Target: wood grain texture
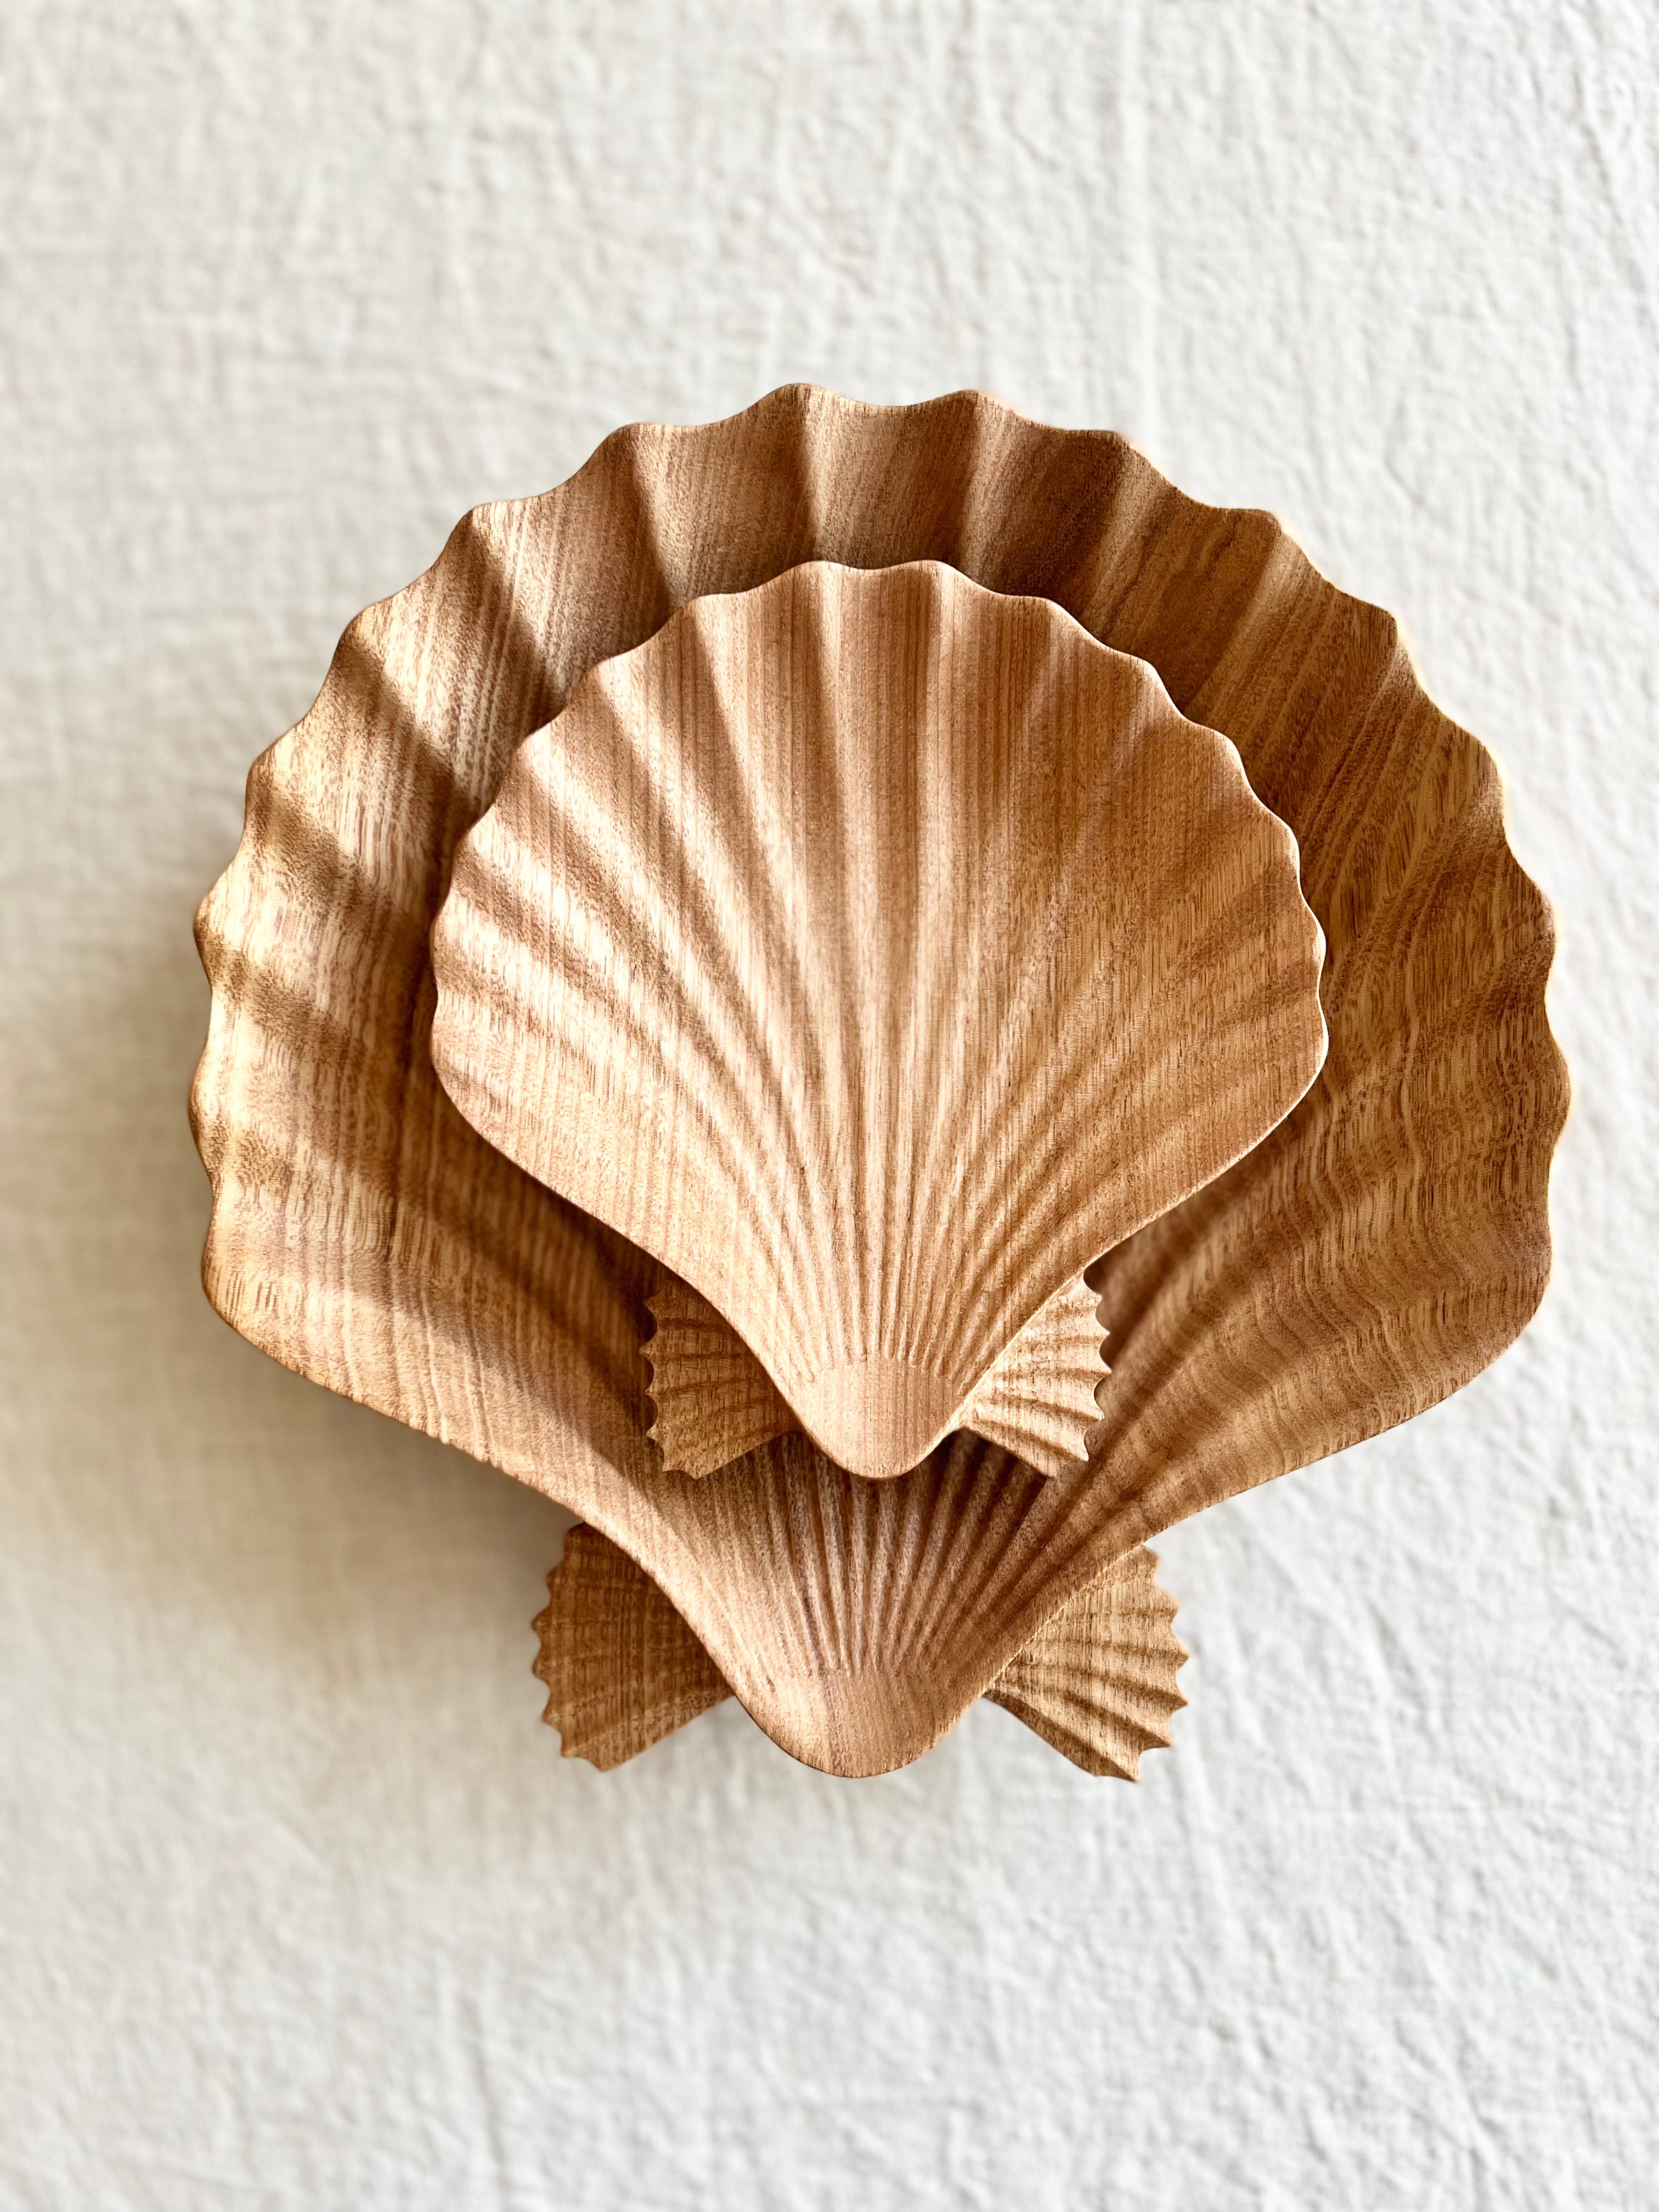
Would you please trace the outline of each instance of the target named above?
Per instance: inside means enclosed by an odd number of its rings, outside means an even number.
[[[1004,1349],[964,1406],[962,1425],[1050,1476],[1066,1475],[1088,1464],[1089,1448],[1100,1419],[1098,1393],[1108,1375],[1098,1298],[1085,1276],[1063,1285]]]
[[[1547,1176],[1568,1089],[1543,1011],[1553,933],[1547,904],[1508,853],[1492,761],[1422,694],[1391,618],[1322,580],[1270,516],[1199,507],[1111,434],[1045,429],[974,393],[886,411],[793,386],[717,425],[621,431],[557,491],[470,515],[426,576],[350,624],[314,708],[253,768],[242,845],[198,918],[213,1003],[191,1115],[214,1194],[203,1278],[221,1314],[289,1366],[537,1485],[623,1547],[659,1583],[757,1722],[796,1755],[838,1772],[879,1771],[925,1751],[1062,1605],[1138,1542],[1199,1508],[1376,1433],[1443,1399],[1497,1357],[1533,1313],[1548,1276]],[[1327,1062],[1306,1098],[1255,1153],[1096,1267],[1114,1366],[1089,1474],[1058,1483],[958,1438],[896,1483],[860,1484],[792,1437],[701,1482],[665,1475],[643,1431],[648,1261],[485,1145],[441,1092],[427,1050],[434,998],[427,943],[458,841],[494,798],[514,746],[557,713],[587,667],[648,637],[687,599],[755,585],[811,557],[866,566],[942,559],[992,588],[1049,596],[1103,641],[1149,661],[1182,712],[1233,739],[1256,792],[1298,838],[1304,896],[1326,931]],[[945,1549],[955,1528],[966,1556],[922,1632],[895,1621],[867,1568],[920,1535]]]
[[[548,1575],[549,1603],[532,1622],[541,1646],[533,1670],[549,1691],[544,1721],[559,1730],[563,1756],[581,1758],[604,1771],[622,1765],[732,1695],[717,1667],[670,1601],[626,1553],[587,1525],[579,1523],[567,1533],[562,1560]]]
[[[706,1475],[799,1425],[769,1376],[722,1315],[689,1286],[665,1271],[648,1304],[656,1327],[643,1347],[654,1415],[649,1431],[670,1471]],[[1060,1476],[1088,1465],[1088,1443],[1100,1419],[1097,1393],[1107,1375],[1097,1294],[1079,1277],[1053,1294],[1003,1350],[962,1407],[959,1425],[1000,1446],[1048,1475]]]
[[[659,1259],[731,1322],[814,1443],[848,1472],[877,1480],[909,1472],[989,1389],[1007,1447],[1036,1463],[1069,1423],[1080,1446],[1102,1370],[1056,1362],[1035,1389],[1041,1327],[1018,1364],[1046,1420],[1026,1437],[1024,1392],[988,1380],[1015,1339],[1088,1265],[1249,1152],[1304,1095],[1324,1058],[1320,928],[1301,898],[1294,840],[1249,789],[1232,745],[1182,718],[1146,665],[1100,646],[1050,601],[992,592],[937,562],[869,571],[808,562],[750,592],[693,601],[643,645],[589,672],[561,715],[516,751],[496,801],[458,849],[450,894],[434,929],[434,1065],[452,1100],[492,1146]]]
[[[561,1733],[562,1753],[609,1770],[644,1751],[732,1694],[720,1671],[685,1622],[641,1568],[597,1531],[580,1524],[568,1534],[562,1559],[548,1577],[549,1602],[533,1623],[541,1644],[534,1671],[550,1692],[543,1719]],[[1188,1654],[1172,1631],[1176,1606],[1156,1582],[1156,1558],[1139,1546],[1111,1566],[1100,1582],[1067,1601],[985,1692],[1088,1773],[1136,1781],[1142,1752],[1170,1742],[1172,1715],[1184,1704],[1176,1677]]]
[[[648,1431],[669,1472],[706,1476],[797,1427],[793,1416],[768,1373],[726,1319],[693,1289],[664,1270],[648,1302],[654,1328],[643,1346],[653,1414]]]
[[[1173,1632],[1176,1603],[1156,1582],[1157,1557],[1146,1547],[1137,1547],[1112,1565],[1102,1580],[1074,1595],[1050,1618],[983,1694],[1017,1717],[1072,1762],[1092,1774],[1136,1781],[1143,1752],[1170,1744],[1172,1715],[1187,1702],[1176,1686],[1176,1674],[1188,1655]]]

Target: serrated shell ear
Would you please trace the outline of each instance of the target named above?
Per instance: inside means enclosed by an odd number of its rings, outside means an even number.
[[[649,1434],[662,1453],[665,1470],[705,1477],[799,1425],[769,1375],[728,1322],[690,1287],[665,1271],[649,1302],[653,1327],[643,1346],[653,1413]],[[1005,1348],[962,1409],[962,1425],[1050,1476],[1077,1473],[1087,1465],[1089,1437],[1100,1419],[1097,1392],[1108,1374],[1097,1294],[1080,1277],[1048,1299]]]

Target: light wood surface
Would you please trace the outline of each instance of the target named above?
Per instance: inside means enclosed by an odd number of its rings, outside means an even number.
[[[795,386],[718,425],[621,431],[557,491],[470,515],[426,576],[350,624],[314,708],[253,768],[243,843],[198,917],[213,1005],[191,1113],[214,1196],[203,1277],[224,1317],[286,1364],[537,1485],[629,1551],[682,1613],[747,1710],[789,1751],[831,1771],[875,1772],[925,1751],[1063,1605],[1139,1542],[1201,1507],[1374,1434],[1439,1401],[1494,1359],[1532,1315],[1548,1276],[1547,1177],[1568,1087],[1543,1012],[1553,933],[1547,905],[1506,849],[1498,778],[1488,754],[1424,696],[1390,617],[1327,583],[1270,516],[1199,507],[1110,434],[1047,429],[977,394],[884,411]],[[823,556],[865,566],[938,558],[994,588],[1049,596],[1104,641],[1149,661],[1182,712],[1234,740],[1255,789],[1299,840],[1304,894],[1325,929],[1328,1058],[1304,1101],[1253,1154],[1097,1267],[1114,1370],[1088,1474],[1056,1483],[959,1437],[895,1483],[856,1483],[795,1436],[701,1482],[665,1474],[644,1432],[649,1261],[520,1171],[476,1134],[441,1091],[427,1049],[434,997],[427,944],[457,842],[495,797],[514,746],[557,713],[587,667],[652,635],[678,605]],[[925,1630],[890,1610],[890,1582],[867,1571],[921,1541],[923,1561],[949,1556]]]
[[[1172,1630],[1177,1605],[1156,1581],[1157,1556],[1138,1546],[1115,1563],[1101,1580],[1074,1595],[1051,1617],[984,1692],[1078,1766],[1094,1775],[1137,1781],[1140,1755],[1146,1750],[1170,1744],[1172,1714],[1187,1702],[1176,1686],[1176,1674],[1188,1655]]]
[[[699,1477],[712,1474],[799,1425],[771,1378],[723,1316],[687,1285],[663,1269],[648,1303],[653,1328],[642,1347],[652,1415],[647,1433],[661,1452],[665,1470]]]
[[[550,1693],[543,1719],[560,1730],[562,1753],[609,1771],[633,1758],[728,1698],[732,1692],[707,1652],[672,1605],[628,1554],[597,1531],[580,1522],[567,1533],[562,1559],[548,1577],[549,1601],[532,1623],[541,1646],[533,1669]]]
[[[599,1533],[580,1523],[567,1534],[562,1559],[548,1577],[549,1603],[533,1623],[541,1645],[534,1670],[550,1692],[543,1719],[560,1731],[563,1753],[608,1770],[625,1762],[729,1697],[730,1687],[685,1622],[642,1570]],[[1091,1773],[1135,1781],[1145,1750],[1170,1744],[1172,1714],[1185,1704],[1176,1678],[1188,1654],[1172,1631],[1176,1603],[1157,1583],[1155,1555],[1139,1546],[1112,1565],[1101,1581],[1068,1601],[983,1693],[1017,1716],[1072,1761]]]
[[[670,1471],[710,1474],[761,1444],[799,1426],[789,1407],[764,1369],[717,1310],[665,1270],[648,1303],[655,1328],[643,1347],[654,1415],[649,1431]],[[958,1425],[1012,1452],[1043,1474],[1058,1476],[1087,1465],[1089,1443],[1099,1422],[1097,1391],[1107,1375],[1097,1294],[1080,1277],[1062,1286],[1005,1347],[963,1405]]]
[[[805,1431],[836,1464],[868,1479],[906,1474],[988,1393],[1008,1447],[1034,1463],[1069,1437],[1081,1466],[1103,1363],[1079,1370],[1050,1307],[1089,1264],[1248,1152],[1304,1096],[1324,1058],[1320,928],[1301,898],[1294,840],[1251,792],[1231,744],[1181,718],[1146,665],[1100,646],[1048,600],[994,593],[935,562],[867,571],[809,562],[751,592],[694,601],[642,646],[590,672],[559,718],[517,750],[495,805],[458,848],[450,894],[434,929],[434,1065],[467,1121],[517,1164],[660,1260],[732,1323]],[[1036,1322],[1000,1388],[991,1370]]]

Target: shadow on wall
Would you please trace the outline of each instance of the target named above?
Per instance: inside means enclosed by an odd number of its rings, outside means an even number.
[[[538,1702],[529,1626],[571,1516],[517,1482],[290,1374],[240,1340],[209,1307],[198,1277],[209,1189],[187,1127],[186,1095],[205,1032],[209,996],[190,931],[194,902],[229,854],[204,853],[174,884],[106,888],[107,927],[59,948],[60,974],[10,1048],[23,1124],[15,1138],[19,1399],[12,1412],[28,1440],[17,1459],[9,1516],[16,1532],[67,1545],[155,1615],[222,1608],[241,1639],[267,1642],[287,1665],[334,1673],[343,1662],[394,1668],[413,1690],[446,1640],[506,1631],[519,1657],[528,1713]]]

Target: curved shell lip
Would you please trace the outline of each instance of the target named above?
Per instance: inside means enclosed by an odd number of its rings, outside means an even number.
[[[1167,1722],[1188,1702],[1174,1680],[1191,1655],[1172,1629],[1180,1606],[1157,1582],[1157,1555],[1142,1544],[1129,1544],[1094,1580],[1071,1595],[984,1683],[977,1695],[1004,1707],[1085,1771],[1134,1778],[1134,1765],[1080,1755],[1075,1709],[1068,1729],[1054,1697],[1066,1699],[1066,1683],[1054,1680],[1055,1663],[1071,1663],[1073,1692],[1124,1692],[1126,1660],[1121,1651],[1110,1660],[1098,1649],[1081,1671],[1074,1665],[1079,1607],[1115,1597],[1157,1616],[1164,1680],[1140,1684],[1153,1690],[1161,1725],[1148,1729],[1146,1714],[1118,1714],[1127,1735],[1139,1740],[1139,1750],[1171,1742]],[[807,1768],[848,1781],[871,1781],[901,1769],[937,1744],[961,1717],[952,1698],[940,1698],[940,1714],[927,1741],[867,1729],[851,1759],[826,1753],[822,1712],[878,1701],[884,1680],[845,1667],[771,1682],[767,1720],[754,1712],[754,1692],[746,1698],[720,1674],[714,1657],[681,1613],[681,1622],[719,1678],[720,1697],[731,1696],[781,1748]],[[553,1691],[544,1650],[532,1670]],[[540,1638],[550,1616],[545,1605],[531,1625]],[[576,1526],[592,1535],[607,1535],[590,1522]],[[544,1720],[560,1726],[550,1698]],[[561,1569],[555,1566],[548,1577],[550,1591]],[[571,1533],[566,1533],[566,1559],[571,1557]],[[618,1548],[637,1567],[623,1543]]]
[[[213,1133],[215,1030],[211,1026],[191,1093],[191,1120],[214,1196],[203,1276],[209,1299],[227,1322],[292,1371],[503,1468],[578,1510],[665,1582],[684,1560],[688,1609],[699,1611],[711,1647],[735,1648],[726,1608],[695,1553],[672,1530],[653,1550],[648,1527],[622,1511],[623,1486],[609,1510],[583,1497],[584,1483],[516,1449],[498,1449],[471,1426],[459,1426],[438,1407],[410,1405],[351,1369],[244,1325],[236,1314],[257,1310],[264,1277],[213,1267],[216,1244],[226,1238],[229,1188],[222,1173],[223,1142]],[[1324,1434],[1291,1444],[1282,1462],[1246,1476],[1246,1483],[1318,1462],[1447,1397],[1499,1356],[1535,1311],[1551,1273],[1547,1156],[1541,1180],[1529,1186],[1523,1227],[1530,1235],[1529,1261],[1496,1332],[1420,1382],[1413,1404],[1344,1419]],[[1541,1102],[1534,1127],[1552,1155],[1571,1101],[1566,1066],[1542,1004],[1554,948],[1550,903],[1501,836],[1504,880],[1531,902],[1537,1025],[1532,1048],[1542,1054],[1533,1071]],[[1194,523],[1205,518],[1264,522],[1336,611],[1361,615],[1396,650],[1417,699],[1432,706],[1393,616],[1346,592],[1320,570],[1269,510],[1210,506],[1180,490],[1144,459],[1139,463],[1155,491]],[[641,422],[614,431],[554,493],[475,507],[459,523],[430,568],[399,591],[363,610],[343,635],[317,698],[328,697],[343,656],[357,641],[361,624],[422,587],[455,558],[482,517],[530,507],[599,473],[612,456],[654,427]],[[956,405],[975,416],[1033,422],[1002,401],[967,391],[892,409],[840,398],[819,386],[784,386],[720,424],[662,426],[672,435],[696,436],[793,404],[838,409],[849,416],[923,417]],[[216,921],[238,878],[256,865],[254,803],[274,761],[294,738],[292,730],[264,750],[249,772],[249,818],[234,855],[198,910],[197,939],[216,999],[236,948],[217,940]],[[1171,1525],[1198,1507],[1178,1498],[1170,1504],[1127,1498],[1109,1516],[1121,1548]],[[1036,426],[1051,437],[1086,444],[1103,453],[1135,450],[1117,432]],[[1088,1577],[1063,1566],[1055,1572],[1044,1601],[1052,1613]],[[598,1447],[567,1414],[560,1415],[576,1462],[594,1455]],[[743,1699],[761,1726],[782,1741],[760,1697]],[[1481,759],[1492,760],[1477,738],[1457,732]],[[714,1601],[693,1605],[699,1589]]]
[[[1234,1165],[1292,1113],[1317,1079],[1329,1045],[1320,990],[1325,933],[1301,891],[1299,848],[1293,832],[1255,792],[1237,747],[1224,733],[1180,713],[1155,667],[1096,638],[1071,612],[1040,593],[997,592],[937,558],[921,558],[872,569],[829,559],[798,562],[746,590],[700,595],[681,604],[647,640],[590,666],[578,680],[560,714],[526,739],[514,754],[495,801],[457,843],[448,893],[431,929],[430,956],[438,996],[429,1048],[439,1083],[479,1135],[552,1190],[661,1261],[738,1329],[804,1431],[832,1461],[865,1479],[892,1480],[912,1471],[953,1431],[973,1425],[969,1404],[1014,1340],[1052,1299],[1115,1246]],[[1224,1088],[1218,1064],[1212,1110],[1194,1114],[1189,1097],[1181,1110],[1191,1124],[1182,1151],[1203,1153],[1201,1168],[1189,1164],[1128,1206],[1110,1203],[1124,1165],[1094,1177],[1096,1211],[1114,1213],[1113,1233],[1078,1249],[1056,1240],[1046,1255],[1046,1271],[1024,1284],[1024,1297],[980,1347],[977,1367],[946,1376],[930,1337],[907,1351],[883,1341],[825,1341],[803,1358],[799,1340],[769,1344],[745,1324],[746,1311],[773,1311],[787,1300],[791,1274],[804,1272],[801,1251],[782,1259],[761,1238],[749,1256],[748,1269],[773,1287],[764,1294],[748,1281],[728,1282],[730,1237],[706,1247],[685,1224],[688,1209],[678,1200],[665,1205],[662,1192],[702,1182],[696,1137],[679,1173],[642,1187],[634,1169],[638,1123],[679,1125],[685,1115],[675,1097],[743,1097],[744,1085],[734,1077],[727,1094],[711,1088],[713,1071],[704,1067],[697,1083],[672,1079],[667,1093],[641,1089],[635,1035],[640,998],[652,996],[641,980],[690,957],[705,917],[695,911],[663,937],[665,957],[648,930],[607,942],[603,988],[554,981],[571,967],[593,959],[586,940],[596,921],[574,902],[561,930],[550,919],[578,895],[564,891],[560,866],[549,856],[567,833],[576,836],[576,866],[591,866],[590,841],[623,846],[641,817],[652,821],[649,857],[633,865],[661,871],[670,882],[696,870],[699,837],[710,837],[710,825],[688,816],[678,825],[687,846],[665,860],[660,848],[681,783],[694,781],[671,738],[666,773],[657,757],[633,763],[625,745],[599,757],[617,728],[657,731],[664,709],[641,708],[639,698],[686,657],[714,664],[724,624],[730,623],[753,665],[757,643],[774,650],[803,618],[820,639],[883,612],[914,622],[923,607],[917,634],[931,643],[968,637],[982,650],[991,637],[1007,646],[1024,635],[1052,682],[1096,684],[1078,719],[1082,729],[1097,729],[1108,700],[1124,725],[1149,732],[1121,754],[1105,738],[1091,737],[1103,774],[1135,776],[1130,762],[1149,757],[1160,763],[1142,795],[1147,818],[1139,824],[1150,848],[1164,808],[1198,803],[1194,763],[1200,757],[1219,769],[1226,799],[1206,794],[1228,826],[1211,832],[1238,866],[1246,851],[1273,888],[1272,935],[1262,923],[1261,962],[1272,961],[1282,1001],[1271,1016],[1256,1017],[1249,1100]],[[886,1251],[893,1222],[951,1212],[959,1187],[971,1192],[980,1179],[973,1144],[951,1154],[951,1169],[928,1203],[927,1188],[890,1187],[879,1165],[868,1210],[889,1228],[875,1231],[875,1245]],[[804,1124],[824,1141],[813,1156],[822,1184],[805,1176],[792,1200],[807,1221],[817,1218],[834,1176],[833,1160],[866,1146],[854,1134],[863,1119],[855,1093],[826,1123],[807,1108]],[[1207,967],[1225,986],[1206,1006],[1213,1040],[1231,1024],[1243,1036],[1241,992],[1261,993],[1255,962],[1245,963],[1241,952],[1208,960]],[[1134,969],[1120,933],[1139,928],[1164,957],[1191,957],[1191,944],[1156,937],[1151,915],[1115,910],[1115,892],[1101,890],[1087,901],[1113,938],[1112,968]],[[527,1016],[536,1038],[508,1067],[501,1039],[524,1025],[500,979],[528,965],[562,1013]],[[954,740],[977,732],[972,716],[982,718],[986,744],[994,744],[995,710],[981,708],[971,687],[954,695],[935,677],[929,690],[956,709],[942,717]],[[665,1002],[684,1008],[649,1058],[654,1067],[671,1058],[678,1037],[712,1019],[701,1000],[670,982]],[[755,1161],[771,1152],[793,1158],[803,1145],[803,1106],[798,1098],[763,1146],[753,1128]],[[748,759],[756,747],[731,741],[733,728],[753,738],[742,699],[723,695],[719,722],[727,749]],[[744,769],[734,782],[730,811],[744,819],[768,794],[764,772]],[[1065,1172],[1055,1164],[1046,1184],[1027,1194],[1022,1214],[1055,1213],[1070,1226],[1077,1198],[1061,1212],[1049,1202]],[[1116,875],[1109,830],[1105,846],[1066,893],[1068,902],[1098,878],[1111,884]],[[860,1062],[866,1043],[861,1039],[807,1052],[827,1095],[823,1068],[842,1058]],[[1116,1107],[1110,1089],[1075,1110],[1084,1131],[1107,1127]],[[717,977],[742,965],[735,932],[725,951],[708,950],[699,970]],[[801,1046],[775,1051],[767,1076],[787,1092]],[[1103,975],[1079,974],[1073,987],[1077,1007],[1103,1005]],[[831,1030],[856,996],[839,973],[830,983]],[[971,900],[956,919],[966,960],[978,935]],[[789,789],[803,777],[799,728],[785,748],[791,773],[780,789]],[[1085,1089],[1085,1065],[1115,1065],[1109,1054],[1075,1054],[1071,1088]],[[871,1312],[896,1310],[893,1281],[886,1279],[867,1297]],[[834,1243],[824,1243],[810,1273],[836,1280]],[[1146,1023],[1149,1006],[1129,995],[1121,1017],[1132,1029]],[[781,909],[810,878],[791,862],[789,897],[775,887],[773,899]],[[776,933],[777,916],[769,908],[748,934],[764,940]],[[889,1003],[897,1004],[914,979],[896,973],[888,979]],[[823,1005],[803,1002],[797,1013],[809,1030],[826,1015]],[[895,1150],[901,1140],[885,1108],[873,1109]],[[678,693],[665,725],[678,732],[687,708]],[[803,902],[828,934],[835,934],[809,889]],[[609,975],[618,962],[628,981],[625,1007]],[[1119,1071],[1126,1092],[1133,1093],[1136,1063],[1132,1055]],[[812,964],[799,954],[789,964],[788,983]],[[830,718],[836,730],[860,718],[851,708]],[[1221,863],[1190,861],[1197,883]],[[1077,807],[1077,821],[1101,836],[1102,824]],[[735,1133],[721,1122],[721,1140],[734,1143],[749,1125],[740,1121]],[[831,687],[837,699],[849,675],[842,662]],[[893,1079],[878,1091],[905,1091],[896,1066]],[[769,840],[786,832],[783,820],[769,820]],[[1166,902],[1171,912],[1191,896],[1182,878],[1181,897]],[[923,761],[927,740],[918,726],[916,760]],[[842,1231],[860,1243],[857,1215]],[[917,817],[917,849],[932,843]],[[849,1279],[846,1295],[860,1307],[860,1288]],[[1078,842],[1073,860],[1083,851],[1080,827],[1066,832]],[[1270,1100],[1256,1095],[1264,1067]],[[740,1207],[730,1224],[743,1241]],[[1026,713],[1014,725],[1029,732],[1034,719]],[[540,1106],[550,1087],[559,1108]],[[917,715],[914,704],[902,718],[907,729]],[[994,1133],[994,1123],[981,1135],[981,1151]],[[845,780],[848,764],[842,758],[835,773]],[[890,757],[878,743],[870,758]],[[553,827],[568,817],[572,832]],[[603,1113],[588,1110],[603,1096]],[[506,919],[495,902],[507,900]]]
[[[528,508],[568,494],[587,479],[599,477],[611,458],[651,434],[691,437],[729,428],[793,401],[868,417],[924,416],[957,405],[1011,419],[1042,432],[1131,451],[1194,511],[1211,514],[1261,515],[1293,544],[1297,543],[1286,523],[1268,509],[1225,509],[1182,493],[1137,444],[1119,431],[1084,427],[1059,429],[999,397],[974,386],[961,386],[925,400],[888,403],[860,400],[807,380],[788,380],[731,415],[690,423],[642,417],[610,431],[570,473],[538,492],[477,502],[460,517],[432,560],[404,586],[362,605],[349,620],[307,712],[255,756],[245,781],[245,793],[270,760],[308,717],[329,690],[337,663],[360,624],[374,614],[390,609],[437,575],[453,546],[482,516]],[[198,902],[193,921],[199,952],[210,908],[239,866],[246,836],[246,826],[225,870]],[[1319,571],[1297,543],[1297,550],[1330,590],[1341,591]]]

